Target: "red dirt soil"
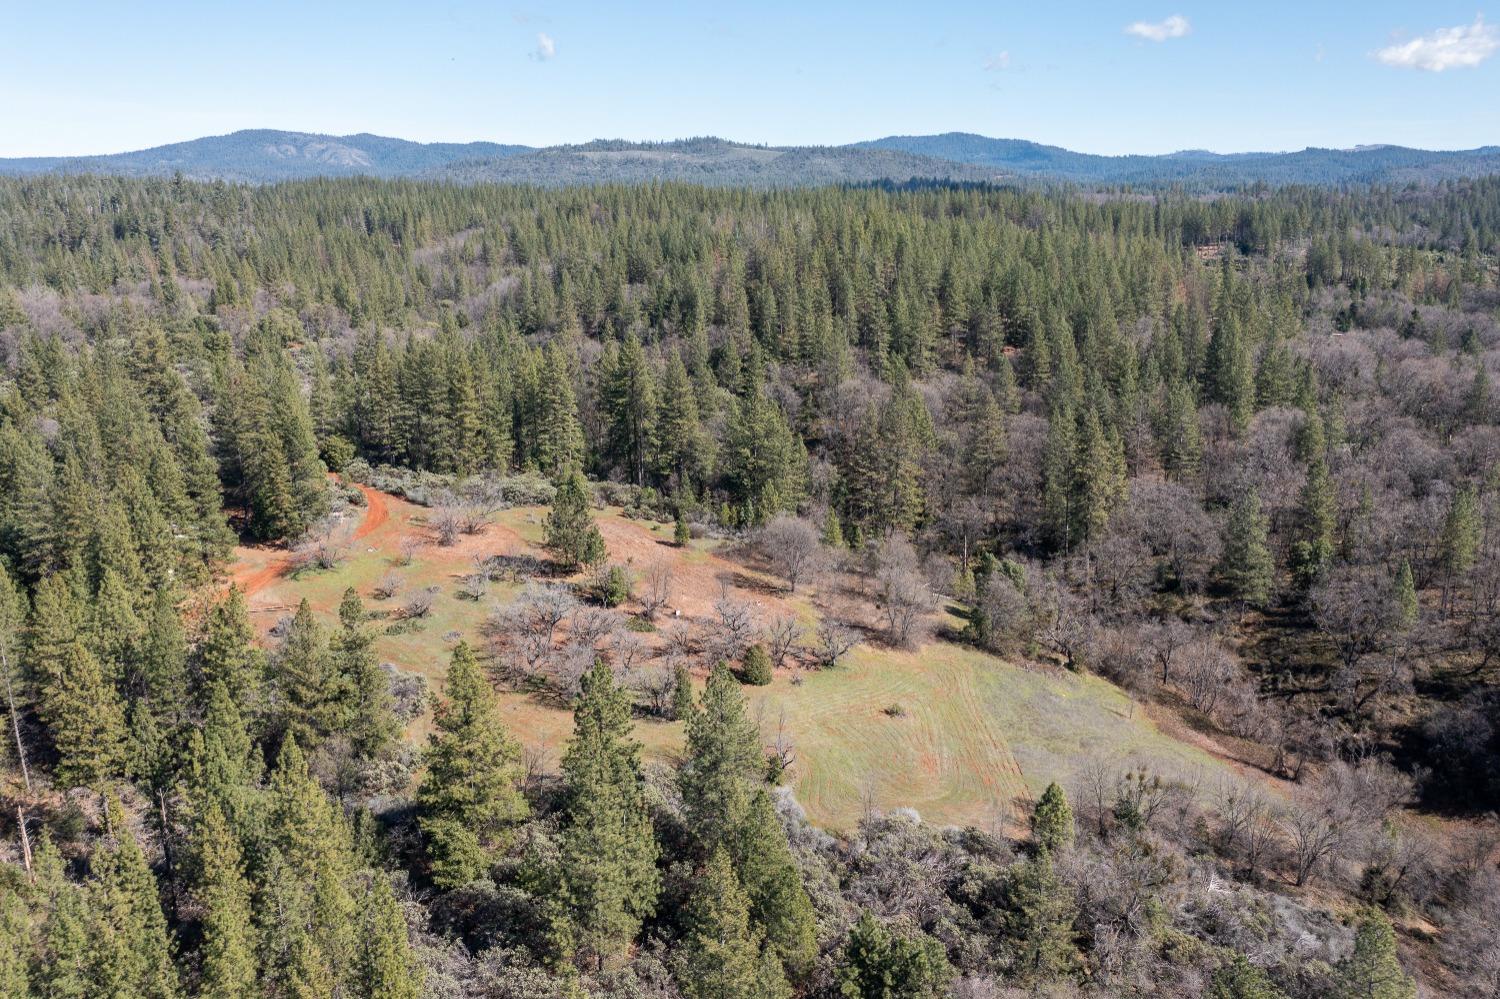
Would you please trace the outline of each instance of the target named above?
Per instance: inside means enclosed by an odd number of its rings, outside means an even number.
[[[242,546],[235,552],[235,563],[231,572],[231,583],[237,586],[247,598],[282,578],[291,567],[290,555],[283,550],[259,546]],[[353,540],[362,539],[380,527],[389,517],[389,507],[386,495],[364,484],[356,484],[366,501],[363,519],[352,535]]]
[[[363,484],[355,484],[366,500],[366,510],[363,520],[352,536],[354,540],[362,539],[377,529],[386,522],[389,516],[389,508],[385,494]]]

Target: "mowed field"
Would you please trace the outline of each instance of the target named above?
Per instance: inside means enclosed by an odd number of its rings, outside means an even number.
[[[1032,798],[1052,779],[1067,785],[1090,760],[1102,758],[1116,765],[1142,764],[1169,776],[1213,782],[1230,771],[1211,754],[1163,734],[1121,690],[1098,678],[1014,664],[964,646],[933,640],[913,651],[892,650],[872,641],[859,646],[833,670],[783,669],[768,687],[746,689],[768,748],[780,735],[794,746],[789,781],[811,820],[831,829],[850,829],[866,809],[912,808],[931,823],[1017,829]],[[477,555],[539,555],[546,509],[524,506],[503,511],[481,532],[447,548],[434,544],[423,507],[365,488],[368,506],[348,513],[360,520],[350,558],[334,570],[288,574],[284,550],[242,547],[230,577],[247,592],[252,618],[263,637],[304,598],[332,628],[343,589],[351,585],[364,597],[378,636],[375,648],[382,661],[423,677],[438,690],[453,646],[461,637],[483,652],[481,626],[493,607],[513,598],[519,586],[496,583],[480,602],[458,595]],[[707,622],[722,591],[748,604],[761,619],[792,613],[810,630],[831,597],[809,587],[787,596],[769,577],[718,552],[714,542],[696,540],[684,549],[671,544],[672,525],[629,519],[607,509],[597,516],[612,559],[640,571],[660,559],[674,569],[673,597],[663,619],[673,624]],[[547,768],[554,767],[571,730],[571,714],[554,699],[497,687],[501,711],[511,731]],[[682,725],[643,717],[635,730],[649,759],[670,762],[680,754]],[[396,611],[407,595],[429,586],[437,590],[429,617],[397,626]],[[371,597],[376,583],[393,572],[404,580],[403,594],[385,602]],[[407,738],[422,743],[430,722],[425,715],[412,722]],[[410,565],[400,565],[403,540],[422,542]]]

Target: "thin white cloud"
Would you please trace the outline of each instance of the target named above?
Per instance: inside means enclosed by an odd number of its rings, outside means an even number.
[[[544,61],[552,59],[556,53],[556,44],[554,39],[546,33],[537,33],[537,45],[530,55],[537,61]]]
[[[1011,64],[1011,56],[1008,50],[998,53],[986,61],[984,68],[986,71],[995,72],[1003,71],[1009,68]]]
[[[1191,32],[1191,25],[1187,18],[1175,14],[1157,22],[1138,21],[1126,26],[1125,33],[1158,43],[1171,39],[1184,37]]]
[[[1429,34],[1383,48],[1374,53],[1374,57],[1386,65],[1435,72],[1441,72],[1453,68],[1470,68],[1478,66],[1500,49],[1500,33],[1493,27],[1484,23],[1482,15],[1477,15],[1472,25],[1439,29]]]

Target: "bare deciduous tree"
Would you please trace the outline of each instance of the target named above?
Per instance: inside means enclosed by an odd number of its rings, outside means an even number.
[[[671,598],[674,574],[671,565],[663,558],[651,562],[647,567],[639,596],[643,613],[648,620],[654,619],[657,613],[667,605]]]
[[[438,544],[445,547],[453,545],[462,532],[463,521],[461,512],[458,506],[449,502],[445,502],[432,508],[427,520],[428,525],[434,532]]]
[[[291,564],[294,570],[309,569],[332,569],[348,558],[352,546],[353,526],[347,523],[326,518],[313,527],[294,546],[290,555]]]
[[[932,604],[932,596],[926,580],[917,568],[918,560],[910,544],[901,536],[889,538],[882,546],[877,561],[876,577],[878,588],[878,600],[887,628],[887,638],[893,646],[906,647],[913,644],[917,625]]]
[[[430,613],[435,600],[436,595],[432,589],[423,589],[412,594],[402,606],[402,617],[410,619],[419,619],[427,617]]]
[[[818,530],[804,519],[787,515],[781,515],[774,518],[759,531],[755,544],[771,565],[773,572],[787,580],[789,591],[795,592],[799,582],[810,578],[823,563],[823,551]]]
[[[460,592],[462,596],[475,601],[481,600],[487,595],[489,587],[489,575],[482,571],[477,571],[467,575],[461,585]]]
[[[814,660],[820,668],[834,668],[842,659],[859,641],[859,633],[832,619],[825,617],[819,624],[816,630],[814,644],[811,650]]]
[[[750,606],[725,595],[716,600],[714,607],[717,618],[710,627],[706,643],[706,650],[711,660],[738,661],[755,639],[756,625]]]
[[[793,650],[802,638],[802,627],[793,615],[782,615],[772,620],[763,631],[763,642],[773,666],[780,669]]]

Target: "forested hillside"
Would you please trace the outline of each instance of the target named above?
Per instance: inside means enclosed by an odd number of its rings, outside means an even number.
[[[1212,192],[1265,185],[1417,185],[1492,174],[1500,169],[1500,146],[1461,150],[1430,150],[1381,145],[1344,149],[1309,148],[1290,152],[1213,153],[1197,149],[1161,155],[1092,155],[1018,139],[998,139],[965,133],[888,137],[845,145],[765,146],[704,137],[655,142],[604,140],[540,148],[488,142],[422,143],[365,134],[336,136],[256,128],[125,153],[0,159],[0,175],[81,173],[266,183],[305,178],[362,176],[554,186],[653,182],[683,182],[715,186],[779,187],[941,181],[1105,185]]]
[[[1255,185],[1318,184],[1330,185],[1432,183],[1442,180],[1485,175],[1500,169],[1500,147],[1490,146],[1469,150],[1424,150],[1388,145],[1374,145],[1348,149],[1309,148],[1285,152],[1252,152],[1221,154],[1198,149],[1159,155],[1093,155],[1016,139],[996,139],[965,133],[948,133],[939,135],[891,136],[857,144],[861,147],[894,150],[995,168],[1009,176],[1092,185],[1107,184],[1147,187],[1180,186],[1199,191],[1241,188]]]
[[[1375,996],[1492,995],[1500,985],[1500,872],[1495,868],[1500,745],[1500,180],[1348,192],[1296,187],[1239,196],[1068,194],[969,186],[760,190],[667,184],[548,188],[347,178],[247,187],[173,179],[61,176],[0,180],[0,663],[8,717],[0,785],[0,996],[640,997]],[[809,823],[787,783],[798,755],[744,690],[771,682],[837,684],[860,643],[907,663],[960,649],[978,665],[1117,684],[1122,708],[1214,760],[1233,780],[1164,773],[1133,759],[1091,758],[1023,804],[1024,822],[949,829],[873,801],[848,829]],[[350,584],[326,616],[304,599],[261,635],[230,575],[233,546],[277,546],[278,570],[326,579],[362,540],[347,520],[378,486],[423,507],[434,547],[474,546],[473,570],[414,593]],[[740,566],[696,598],[717,620],[701,634],[673,628],[654,570],[615,556],[600,527],[607,515],[668,525],[652,546]],[[447,660],[438,690],[374,654],[377,636],[411,635],[452,587],[492,608],[483,645],[417,632]],[[502,687],[572,711],[570,732],[551,758],[522,750],[496,701]],[[729,599],[732,587],[796,594],[817,584],[854,613],[761,624]],[[506,559],[485,548],[499,510],[545,505],[540,560]],[[681,753],[647,761],[631,726],[645,717],[682,727]]]

